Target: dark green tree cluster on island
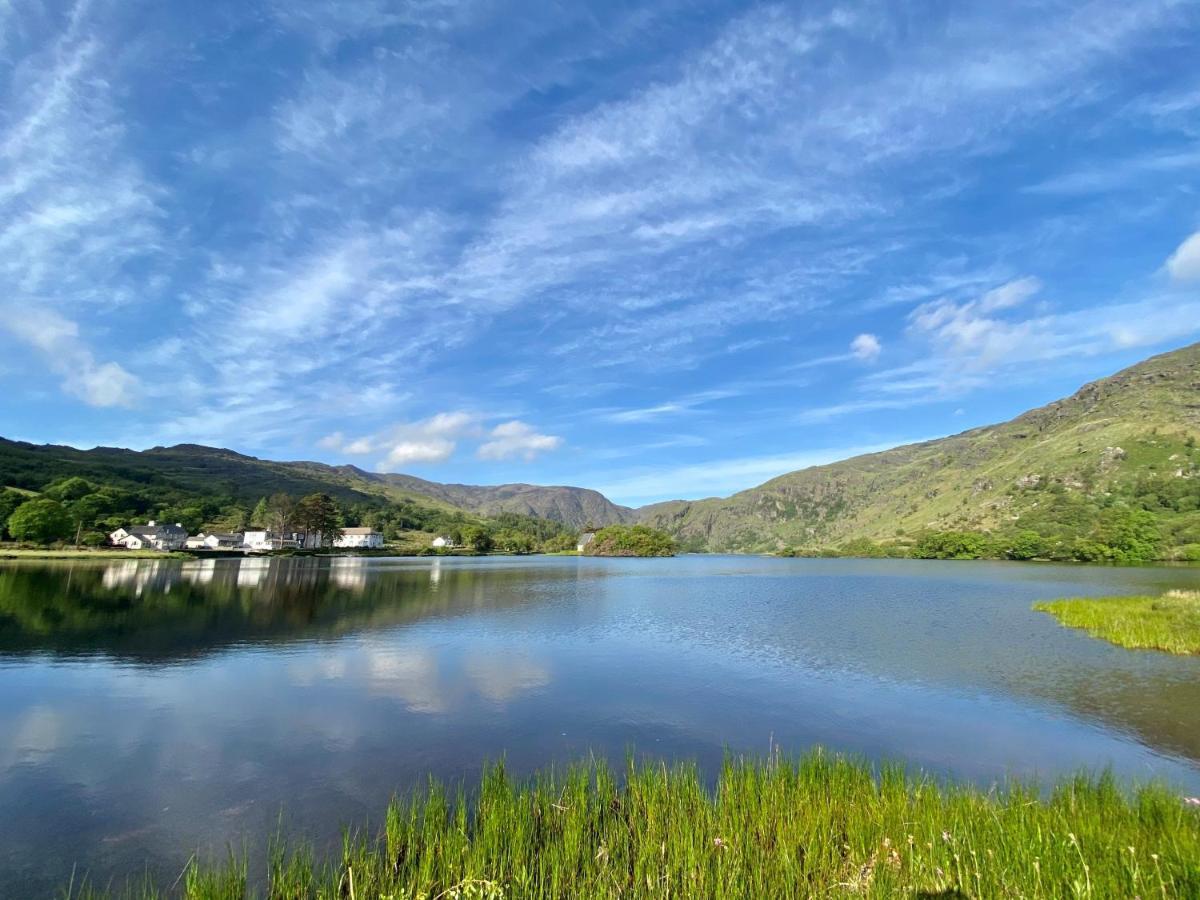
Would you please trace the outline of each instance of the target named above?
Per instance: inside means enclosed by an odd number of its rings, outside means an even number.
[[[669,534],[643,525],[610,525],[595,532],[594,537],[584,548],[584,554],[591,556],[628,557],[667,557],[675,555],[677,548],[675,541]]]

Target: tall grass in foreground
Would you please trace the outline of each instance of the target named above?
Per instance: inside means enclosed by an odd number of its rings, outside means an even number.
[[[811,897],[1200,897],[1200,807],[1156,785],[1125,794],[1111,776],[1075,777],[1046,794],[1027,784],[986,792],[964,786],[943,786],[891,766],[875,775],[868,766],[817,751],[799,761],[727,762],[714,792],[708,790],[694,766],[630,765],[621,783],[606,765],[594,762],[516,784],[500,765],[487,770],[472,802],[434,782],[410,799],[391,803],[382,835],[373,839],[348,834],[340,858],[318,865],[309,849],[274,846],[260,892],[252,892],[244,862],[192,864],[176,891],[196,900],[336,898],[411,900],[520,898]],[[137,897],[165,897],[150,887],[133,891]],[[85,889],[78,897],[108,897]]]
[[[1051,614],[1064,626],[1082,629],[1090,635],[1124,647],[1136,649],[1155,649],[1180,654],[1200,654],[1200,591],[1173,590],[1158,598],[1145,596],[1067,599],[1036,603],[1033,608]]]

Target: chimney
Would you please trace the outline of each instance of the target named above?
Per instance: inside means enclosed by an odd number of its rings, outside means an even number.
[[[182,528],[182,524],[180,522],[176,522],[175,525],[176,528]]]
[[[153,527],[157,524],[155,520],[148,520],[147,524],[149,527]]]

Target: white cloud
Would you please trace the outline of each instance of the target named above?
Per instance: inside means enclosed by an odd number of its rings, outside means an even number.
[[[518,420],[513,420],[495,426],[488,434],[488,440],[481,444],[477,452],[479,458],[489,460],[503,460],[518,456],[529,462],[542,453],[557,449],[562,443],[561,437],[538,433],[532,426]]]
[[[1179,283],[1191,282],[1200,280],[1200,230],[1186,239],[1167,260],[1166,267],[1172,279]]]
[[[395,466],[416,462],[443,462],[452,456],[456,448],[455,442],[443,439],[430,439],[428,440],[409,440],[401,441],[391,446],[384,461],[384,465]]]
[[[878,358],[882,350],[882,346],[877,336],[869,333],[863,333],[855,337],[849,347],[854,357],[864,361],[872,361]]]
[[[1041,290],[1041,282],[1035,277],[1026,277],[1005,283],[986,292],[979,299],[960,302],[945,300],[933,301],[917,307],[909,316],[911,330],[934,341],[939,350],[970,361],[974,368],[983,368],[1004,361],[1031,341],[1037,340],[1028,321],[1018,322],[1000,318],[992,314],[1014,308]]]
[[[0,316],[0,326],[41,353],[49,368],[61,377],[63,389],[92,406],[101,407],[128,406],[134,404],[136,379],[116,362],[98,362],[91,351],[80,337],[78,324],[50,309],[24,309],[20,314]]]
[[[440,412],[421,420],[398,423],[375,434],[349,438],[341,432],[336,432],[317,441],[322,448],[349,454],[365,454],[379,451],[386,454],[377,467],[385,470],[413,463],[438,463],[451,459],[462,440],[481,440],[476,454],[480,459],[500,460],[518,457],[528,460],[560,446],[563,441],[558,437],[540,433],[530,425],[518,420],[506,421],[487,430],[484,425],[485,417],[477,413],[460,410]]]

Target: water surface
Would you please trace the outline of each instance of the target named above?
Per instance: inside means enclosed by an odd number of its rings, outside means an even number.
[[[574,558],[242,560],[15,563],[0,566],[0,896],[49,896],[77,867],[101,882],[147,871],[171,882],[194,850],[219,853],[230,840],[256,854],[282,812],[291,830],[329,847],[344,823],[378,822],[390,794],[432,775],[471,779],[485,761],[503,756],[517,772],[594,753],[621,759],[629,748],[655,756],[694,759],[712,773],[725,751],[763,753],[773,743],[795,753],[817,744],[987,784],[1012,775],[1043,777],[1107,766],[1129,779],[1164,778],[1183,791],[1200,794],[1200,658],[1123,650],[1060,627],[1029,604],[1049,597],[1161,591],[1200,583],[1200,570],[1181,568],[1124,569],[999,563],[684,557],[671,560],[603,560]]]

